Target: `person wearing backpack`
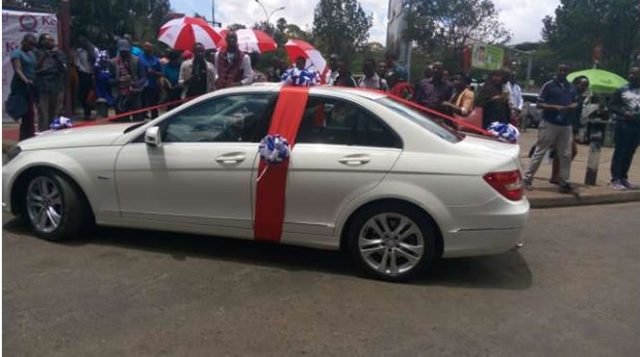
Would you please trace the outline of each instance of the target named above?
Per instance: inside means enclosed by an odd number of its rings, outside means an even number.
[[[364,77],[359,80],[358,85],[359,88],[364,88],[385,91],[389,90],[387,82],[384,78],[382,78],[376,73],[375,68],[376,62],[371,58],[369,58],[364,61],[363,65],[363,69]]]

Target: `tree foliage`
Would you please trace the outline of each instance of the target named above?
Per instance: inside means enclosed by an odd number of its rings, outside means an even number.
[[[315,9],[313,27],[313,35],[316,45],[325,53],[337,53],[344,58],[350,58],[354,53],[365,45],[368,39],[369,31],[372,26],[372,16],[365,13],[360,3],[356,0],[320,0]]]
[[[640,47],[640,2],[636,0],[561,0],[561,4],[555,9],[555,16],[547,16],[543,21],[544,27],[542,33],[543,37],[552,49],[569,61],[579,65],[588,66],[592,63],[594,51],[598,45],[602,46],[601,65],[619,73],[625,73],[627,68],[631,64],[634,51]]]
[[[443,47],[448,48],[461,48],[475,41],[490,43],[506,43],[510,38],[510,34],[498,18],[499,12],[491,0],[408,0],[406,5],[408,10],[406,35],[410,40],[414,40],[423,47],[430,49]]]
[[[421,50],[425,51],[446,62],[460,64],[462,56],[462,49],[471,43],[478,42],[504,44],[510,40],[510,34],[498,17],[499,11],[491,0],[407,0],[405,6],[407,13],[407,29],[404,35],[409,40],[415,40]]]

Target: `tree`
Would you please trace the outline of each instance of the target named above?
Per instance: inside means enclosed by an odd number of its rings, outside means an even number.
[[[234,31],[241,29],[245,29],[247,28],[244,24],[234,23],[227,26],[228,29]]]
[[[320,0],[315,9],[313,27],[313,36],[318,47],[325,53],[337,53],[344,58],[349,58],[367,42],[370,28],[372,27],[372,15],[367,15],[357,0]]]
[[[510,34],[498,18],[499,12],[491,0],[407,0],[405,5],[407,12],[407,29],[404,35],[409,40],[415,40],[422,50],[433,54],[440,59],[449,63],[461,64],[463,48],[475,42],[504,44],[510,40]]]
[[[554,17],[548,16],[543,20],[544,27],[542,33],[544,39],[552,49],[562,56],[568,61],[581,66],[589,66],[601,55],[600,64],[618,73],[625,73],[632,61],[632,56],[636,48],[640,47],[640,3],[636,0],[561,0],[561,4],[556,8]]]

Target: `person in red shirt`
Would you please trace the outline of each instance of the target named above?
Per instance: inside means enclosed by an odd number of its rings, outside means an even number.
[[[400,97],[406,100],[411,100],[414,95],[414,90],[412,86],[407,81],[406,77],[402,73],[394,71],[390,71],[392,72],[387,73],[387,81],[390,88],[390,94]]]

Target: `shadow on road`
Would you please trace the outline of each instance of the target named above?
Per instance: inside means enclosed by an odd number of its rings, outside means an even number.
[[[291,246],[271,244],[252,241],[153,231],[101,227],[96,229],[85,238],[61,243],[68,247],[79,248],[89,245],[113,246],[154,252],[169,255],[180,262],[192,258],[201,258],[264,266],[271,266],[290,271],[312,271],[354,277],[356,273],[349,261],[349,257],[341,252],[320,250]],[[509,252],[502,255],[468,258],[444,259],[436,262],[428,273],[412,281],[414,285],[478,288],[492,288],[514,290],[526,289],[532,285],[532,274],[525,260],[519,252]],[[4,224],[3,229],[9,232],[35,239],[28,228],[17,219],[13,219]]]

